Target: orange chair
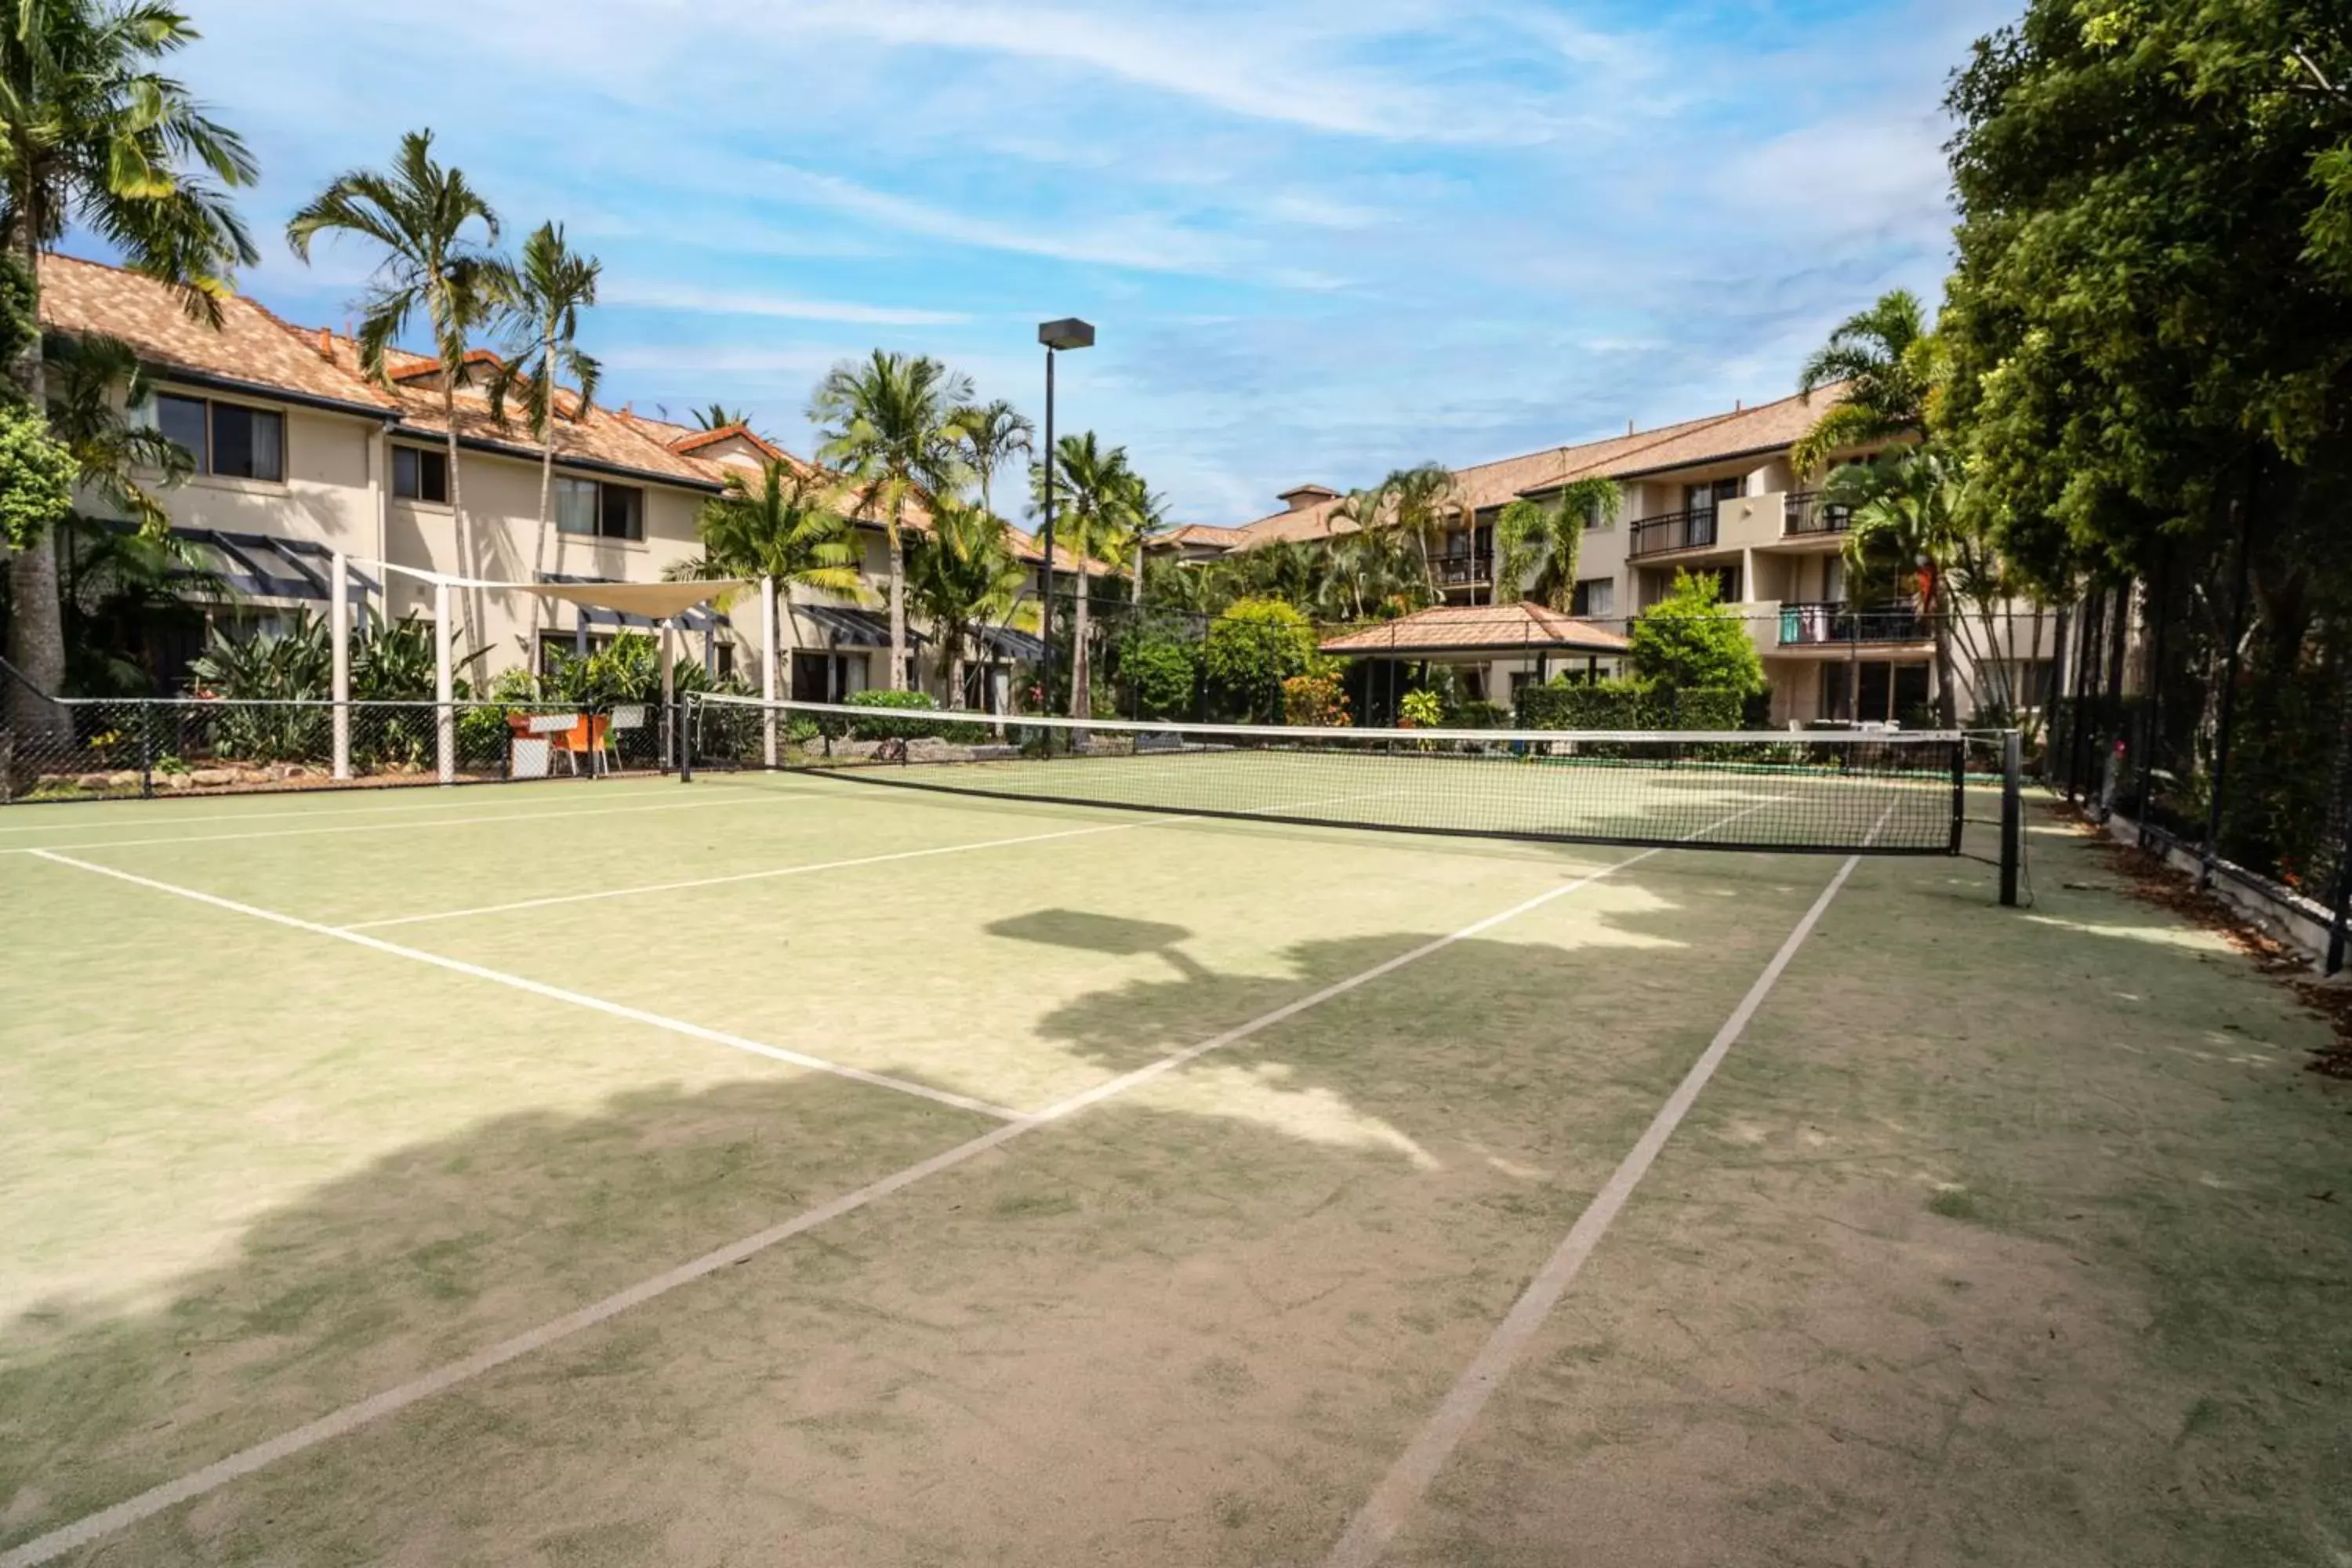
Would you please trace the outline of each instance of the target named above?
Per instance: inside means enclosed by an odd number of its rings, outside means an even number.
[[[600,773],[608,771],[606,750],[609,745],[609,717],[604,715],[582,715],[571,728],[558,732],[552,737],[556,746],[569,758],[574,773],[582,771],[582,759],[586,758],[588,769]]]

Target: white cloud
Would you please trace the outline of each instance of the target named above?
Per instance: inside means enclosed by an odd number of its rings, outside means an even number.
[[[969,321],[968,313],[805,300],[783,295],[706,289],[683,282],[608,285],[600,290],[600,300],[605,304],[667,311],[771,318],[787,320],[888,326],[947,325]]]

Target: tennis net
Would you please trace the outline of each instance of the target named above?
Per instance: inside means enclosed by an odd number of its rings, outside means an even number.
[[[1334,826],[1635,846],[1688,846],[1791,852],[1956,855],[1961,844],[1970,741],[1959,732],[1649,732],[1337,729],[1066,720],[696,695],[685,721],[689,770],[772,766],[872,784],[1029,801]]]

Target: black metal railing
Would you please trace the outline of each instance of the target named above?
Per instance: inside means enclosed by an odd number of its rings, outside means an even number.
[[[1433,557],[1433,566],[1441,585],[1450,586],[1486,583],[1491,574],[1492,556],[1487,554],[1449,553]]]
[[[1628,558],[1713,546],[1717,541],[1717,514],[1711,506],[1641,519],[1630,524]]]
[[[1858,607],[1844,602],[1782,603],[1779,642],[1782,646],[1817,646],[1855,643],[1894,643],[1927,641],[1934,636],[1929,618],[1909,604]]]
[[[1791,492],[1786,499],[1782,531],[1784,537],[1815,536],[1846,532],[1851,527],[1852,510],[1851,507],[1826,501],[1818,491]]]

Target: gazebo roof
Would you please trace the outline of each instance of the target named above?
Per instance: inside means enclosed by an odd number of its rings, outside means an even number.
[[[1380,657],[1418,657],[1453,653],[1507,655],[1512,652],[1569,652],[1591,655],[1622,655],[1631,645],[1622,635],[1533,602],[1496,605],[1438,605],[1332,637],[1319,644],[1324,654]]]

